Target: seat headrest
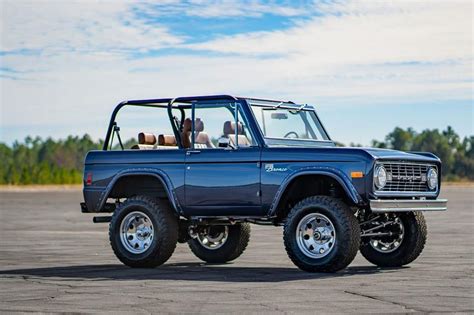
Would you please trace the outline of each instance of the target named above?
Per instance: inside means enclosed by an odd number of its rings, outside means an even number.
[[[156,137],[154,134],[141,132],[141,133],[138,134],[138,140],[139,144],[151,145],[155,145],[157,141]]]
[[[190,132],[192,129],[192,120],[190,118],[186,118],[183,124],[183,132]]]
[[[204,129],[204,125],[203,121],[199,118],[196,118],[195,123],[195,131],[198,132],[202,132]]]
[[[174,135],[166,135],[160,134],[158,137],[158,145],[163,146],[176,146],[177,144],[176,139]]]
[[[224,135],[228,135],[235,134],[235,126],[236,126],[235,122],[227,121],[224,124],[223,131]],[[239,121],[238,125],[238,129],[237,133],[240,135],[244,134],[243,133],[243,127],[241,123]]]

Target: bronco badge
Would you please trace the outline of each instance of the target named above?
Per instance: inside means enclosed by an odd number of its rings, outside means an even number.
[[[274,164],[265,164],[265,171],[268,172],[285,172],[289,169],[287,168],[279,168],[274,166]]]

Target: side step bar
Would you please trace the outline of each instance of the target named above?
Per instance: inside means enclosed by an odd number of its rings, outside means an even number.
[[[397,212],[424,211],[446,211],[448,199],[426,200],[381,200],[370,200],[370,208],[374,213]]]
[[[110,216],[96,216],[94,217],[93,218],[93,223],[108,223],[110,222],[112,217]]]

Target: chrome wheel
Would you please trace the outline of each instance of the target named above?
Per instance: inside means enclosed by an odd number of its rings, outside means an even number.
[[[296,230],[296,239],[299,250],[308,257],[317,259],[322,258],[329,254],[334,247],[336,240],[336,232],[334,226],[329,218],[319,213],[310,213],[301,219]]]
[[[138,211],[134,211],[125,216],[121,223],[120,230],[120,236],[121,242],[125,249],[131,253],[135,254],[139,254],[143,253],[149,249],[152,242],[154,238],[154,228],[152,223],[150,219],[147,215],[142,212]]]
[[[210,226],[212,227],[207,227],[198,233],[197,239],[202,246],[207,249],[214,250],[218,249],[224,245],[227,240],[228,236],[228,226]]]
[[[394,221],[389,221],[385,223],[385,227],[384,234],[388,234],[388,236],[374,237],[370,240],[369,244],[370,244],[372,248],[379,252],[384,253],[390,253],[398,249],[402,243],[404,236],[404,228],[401,218],[397,217],[392,220]]]

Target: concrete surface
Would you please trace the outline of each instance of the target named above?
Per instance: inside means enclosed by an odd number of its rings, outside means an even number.
[[[205,265],[192,255],[185,244],[180,244],[168,264],[155,269],[135,270],[122,266],[114,256],[108,244],[106,224],[92,224],[90,215],[81,214],[78,205],[81,199],[80,191],[48,192],[0,192],[0,312],[89,312],[160,313],[170,312],[189,313],[343,313],[474,312],[473,249],[473,205],[474,187],[447,187],[442,196],[450,199],[448,213],[426,213],[429,230],[428,243],[422,256],[408,267],[397,269],[380,269],[372,266],[359,255],[347,270],[334,274],[311,274],[300,271],[289,261],[283,248],[281,228],[253,226],[251,242],[243,256],[234,263],[223,265]]]

